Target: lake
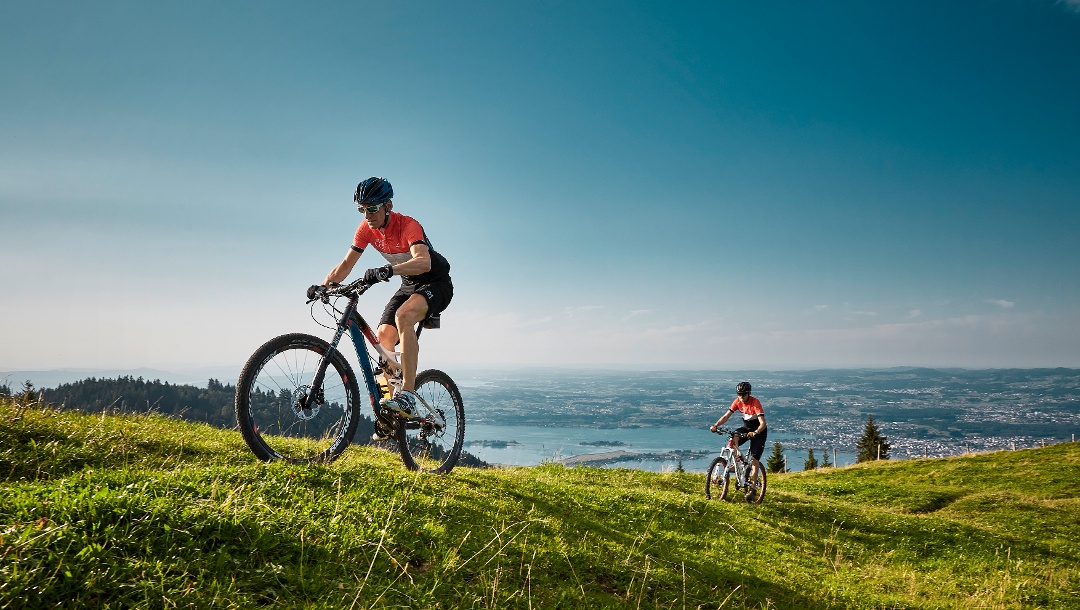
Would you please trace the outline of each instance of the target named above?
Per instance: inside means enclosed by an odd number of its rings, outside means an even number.
[[[548,462],[558,462],[570,458],[619,452],[634,455],[589,464],[598,466],[628,468],[660,472],[676,470],[680,457],[684,470],[705,472],[709,464],[726,442],[726,438],[712,433],[706,427],[698,428],[673,427],[637,428],[550,427],[484,424],[467,422],[465,449],[488,463],[505,465],[528,466]],[[785,450],[790,470],[801,470],[806,457],[806,451]],[[770,432],[763,461],[769,457],[774,440],[784,442],[787,435]],[[856,454],[837,452],[836,459],[843,465],[854,463]],[[814,453],[821,462],[820,450]]]
[[[899,368],[808,371],[597,371],[541,369],[517,371],[471,371],[455,374],[466,405],[466,450],[493,464],[532,465],[595,454],[620,453],[595,465],[659,471],[674,470],[681,459],[684,470],[703,472],[726,440],[708,432],[708,426],[732,403],[735,383],[748,379],[765,408],[770,434],[762,461],[772,452],[774,442],[780,442],[790,470],[800,470],[811,448],[820,464],[824,451],[839,466],[854,463],[855,445],[871,415],[892,446],[891,459],[958,455],[968,452],[1031,447],[1071,440],[1080,432],[1080,371],[1073,369],[1024,369],[988,370]]]

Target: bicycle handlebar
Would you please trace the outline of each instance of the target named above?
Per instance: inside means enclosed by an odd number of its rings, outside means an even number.
[[[719,435],[743,435],[743,434],[734,429],[730,429],[719,427],[717,427],[713,432]]]
[[[330,297],[342,296],[351,297],[358,297],[366,292],[371,286],[371,284],[366,284],[362,278],[354,281],[348,284],[336,284],[329,287],[319,287],[323,289],[317,292],[315,298],[308,300],[308,304],[320,300],[324,303],[328,303]]]
[[[360,296],[373,285],[365,283],[363,279],[358,279],[350,283],[342,285],[332,286],[327,290],[327,296]]]

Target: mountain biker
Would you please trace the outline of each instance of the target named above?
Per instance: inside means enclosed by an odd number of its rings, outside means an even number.
[[[363,278],[365,283],[372,284],[388,280],[395,275],[402,276],[402,284],[385,307],[377,329],[377,340],[388,351],[393,352],[397,344],[401,343],[402,388],[390,399],[382,399],[383,408],[409,416],[416,415],[415,383],[418,354],[416,326],[429,316],[442,312],[453,298],[453,287],[449,273],[450,265],[444,257],[434,250],[422,226],[413,218],[393,211],[393,187],[382,177],[371,177],[359,183],[354,194],[354,201],[364,216],[355,233],[352,246],[340,263],[330,271],[320,286],[313,286],[308,289],[309,300],[332,283],[340,283],[348,276],[366,247],[370,245],[382,254],[388,264],[365,271]],[[383,441],[391,435],[377,423],[373,440]]]
[[[751,441],[749,454],[760,462],[767,438],[767,426],[763,409],[759,400],[751,395],[751,386],[749,382],[744,381],[737,384],[736,390],[737,396],[727,411],[715,424],[710,427],[711,431],[716,432],[717,428],[722,425],[737,411],[741,412],[744,424],[735,430],[739,435],[738,445],[742,445],[748,437]]]

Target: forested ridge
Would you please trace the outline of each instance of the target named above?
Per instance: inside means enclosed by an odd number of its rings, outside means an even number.
[[[205,423],[218,428],[235,429],[236,421],[234,406],[236,387],[232,384],[224,384],[215,379],[209,379],[206,388],[129,376],[120,376],[114,379],[92,377],[53,388],[37,390],[28,382],[21,391],[12,392],[8,386],[0,386],[1,393],[26,395],[62,410],[72,410],[88,413],[130,414],[137,413],[156,413],[190,422]],[[362,409],[357,424],[357,429],[352,442],[356,444],[370,444],[375,425],[370,414]],[[489,465],[464,450],[457,464],[483,468]]]
[[[234,405],[235,387],[210,378],[206,388],[145,379],[141,377],[121,376],[114,379],[98,378],[94,377],[41,390],[41,397],[45,402],[65,408],[88,412],[99,412],[103,410],[120,413],[154,412],[176,417],[188,421],[207,423],[217,427],[230,428],[235,425]]]

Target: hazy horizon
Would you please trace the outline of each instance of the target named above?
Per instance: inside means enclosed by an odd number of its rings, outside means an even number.
[[[480,375],[485,373],[506,374],[514,373],[531,374],[553,373],[596,374],[634,372],[668,374],[706,374],[729,375],[748,374],[750,380],[754,374],[813,373],[819,371],[826,374],[863,371],[878,372],[913,370],[931,370],[945,372],[975,372],[1005,370],[1014,371],[1055,370],[1074,371],[1080,373],[1080,369],[1071,367],[984,367],[980,368],[900,366],[890,367],[811,367],[784,369],[724,369],[704,368],[690,369],[620,366],[603,367],[553,366],[488,365],[484,366],[468,366],[454,369],[452,376],[461,387],[487,383]],[[7,385],[14,390],[19,390],[28,379],[38,388],[50,388],[92,377],[110,379],[119,376],[142,377],[146,380],[205,387],[210,378],[226,384],[235,384],[243,364],[232,365],[189,367],[166,369],[151,367],[113,368],[73,367],[69,368],[37,369],[0,368],[0,385]],[[353,361],[354,370],[359,370]]]

